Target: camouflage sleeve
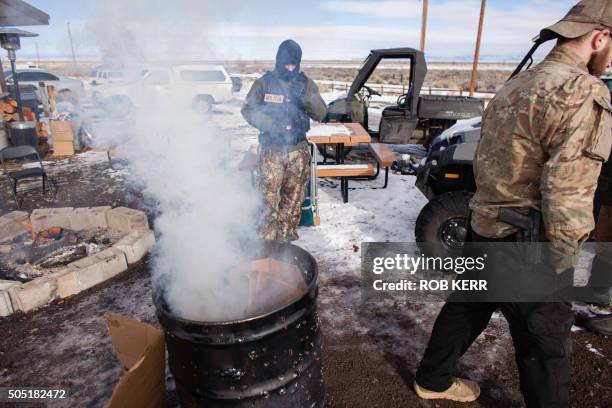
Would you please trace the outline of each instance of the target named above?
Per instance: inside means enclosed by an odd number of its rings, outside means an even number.
[[[268,132],[272,130],[275,122],[271,116],[265,114],[262,109],[264,93],[263,82],[258,78],[253,84],[247,95],[241,110],[242,115],[248,123],[262,132]]]
[[[310,79],[308,79],[307,91],[305,97],[305,102],[308,114],[313,119],[320,122],[325,118],[327,111],[326,105],[319,92],[317,85]]]
[[[602,163],[609,157],[612,140],[609,91],[601,82],[585,81],[584,77],[574,83],[565,85],[547,100],[546,116],[548,120],[544,119],[542,125],[547,126],[559,119],[558,125],[549,138],[540,140],[546,159],[544,164],[540,184],[543,221],[547,238],[561,254],[573,256],[577,254],[582,244],[594,228],[593,211],[593,200]],[[571,92],[573,85],[577,91]]]

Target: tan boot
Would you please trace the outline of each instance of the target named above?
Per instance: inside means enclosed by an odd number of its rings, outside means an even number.
[[[418,385],[415,380],[414,386],[415,392],[420,398],[427,399],[445,399],[460,402],[471,402],[477,399],[480,394],[480,389],[477,383],[466,379],[454,378],[453,383],[447,390],[440,392],[430,391]]]

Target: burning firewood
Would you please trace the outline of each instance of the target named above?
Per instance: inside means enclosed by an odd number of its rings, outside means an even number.
[[[83,257],[87,256],[87,248],[85,244],[80,244],[72,246],[60,248],[45,256],[42,261],[35,262],[34,265],[44,268],[49,268],[68,264]]]
[[[285,305],[306,291],[307,287],[304,279],[297,266],[270,258],[266,258],[253,261],[249,263],[246,275],[249,282],[249,288],[248,311],[249,315],[267,312]]]

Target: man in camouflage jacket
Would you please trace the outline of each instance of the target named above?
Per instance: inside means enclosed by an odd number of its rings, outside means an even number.
[[[545,265],[553,274],[567,275],[583,243],[594,228],[593,199],[602,164],[609,158],[612,143],[610,94],[599,77],[612,62],[612,0],[583,0],[573,7],[563,19],[539,33],[542,40],[558,38],[557,44],[542,62],[507,82],[488,105],[483,117],[481,135],[474,166],[477,190],[471,202],[471,241],[476,242],[517,242],[523,237],[515,226],[499,221],[499,209],[507,208],[522,214],[537,212],[541,213],[543,238],[550,242],[550,262]],[[475,382],[451,376],[457,361],[486,327],[494,311],[500,309],[509,324],[514,344],[521,389],[527,407],[568,407],[570,374],[566,343],[574,319],[570,302],[499,302],[446,303],[438,316],[426,351],[416,375],[415,388],[418,395],[428,399],[443,398],[466,402],[476,399],[481,391]],[[512,274],[515,270],[511,266],[495,265],[504,273]],[[507,251],[513,251],[516,245],[504,244]],[[515,259],[519,265],[523,259]]]
[[[259,184],[264,200],[264,214],[259,230],[260,237],[267,240],[292,241],[298,239],[297,230],[301,213],[301,205],[304,200],[309,177],[310,152],[306,139],[306,134],[310,127],[310,118],[320,121],[326,116],[326,106],[318,91],[317,85],[300,70],[302,51],[298,44],[290,39],[280,44],[277,54],[275,69],[267,73],[255,81],[248,94],[242,109],[242,114],[246,121],[260,131],[259,140],[258,164]]]

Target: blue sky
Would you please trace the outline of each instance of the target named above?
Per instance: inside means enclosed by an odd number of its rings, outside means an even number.
[[[70,21],[77,57],[83,59],[98,59],[105,55],[118,52],[136,58],[159,59],[200,59],[204,58],[271,59],[279,42],[286,38],[293,38],[302,44],[305,59],[362,59],[370,49],[406,46],[419,47],[421,0],[319,0],[309,1],[269,0],[249,1],[227,0],[100,0],[27,0],[51,16],[50,26],[37,26],[25,28],[40,34],[36,39],[23,39],[19,58],[32,59],[36,55],[34,43],[38,43],[41,58],[67,58],[71,54],[66,32],[66,23]],[[488,0],[481,53],[484,59],[516,60],[529,49],[531,39],[543,27],[560,19],[576,0]],[[469,58],[473,53],[480,4],[480,0],[430,0],[426,51],[428,58],[450,59]]]

